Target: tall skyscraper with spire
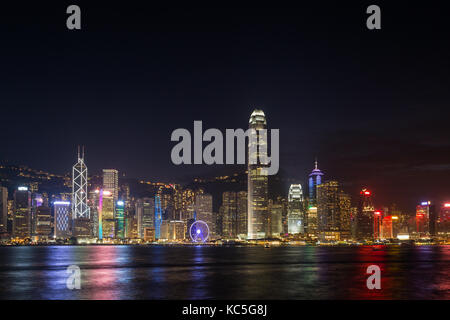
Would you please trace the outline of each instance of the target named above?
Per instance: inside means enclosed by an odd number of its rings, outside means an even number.
[[[318,166],[317,157],[315,160],[315,167],[312,171],[309,176],[309,205],[312,206],[316,207],[317,205],[317,186],[321,184],[322,182],[322,178],[323,174],[319,168],[318,170]]]
[[[317,198],[318,200],[317,186],[321,185],[323,178],[323,174],[320,169],[318,169],[317,157],[315,160],[315,165],[312,171],[309,176],[309,181],[308,185],[309,193],[308,205],[307,216],[305,220],[306,221],[305,225],[308,236],[313,238],[317,237],[318,227],[318,203]]]
[[[249,122],[249,129],[256,129],[256,137],[249,138],[248,161],[248,239],[260,239],[266,237],[268,225],[268,176],[264,172],[265,166],[258,161],[262,156],[268,156],[261,153],[265,151],[260,150],[260,146],[267,143],[266,138],[260,134],[259,130],[266,129],[267,125],[265,114],[262,110],[255,109],[252,113]]]
[[[87,167],[84,162],[84,147],[83,147],[80,155],[80,147],[78,147],[78,159],[77,163],[73,166],[72,185],[72,217],[74,220],[79,219],[90,219],[89,208],[87,202],[88,195],[87,190],[88,178]]]

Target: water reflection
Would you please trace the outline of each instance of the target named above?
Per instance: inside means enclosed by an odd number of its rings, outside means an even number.
[[[202,246],[184,247],[140,246],[51,246],[45,247],[0,247],[0,297],[4,299],[246,299],[450,299],[450,282],[447,274],[450,261],[450,250],[449,246],[397,247],[388,247],[377,250],[367,247],[274,247],[267,249],[260,247],[206,247]],[[78,265],[81,270],[81,290],[69,290],[66,286],[67,275],[66,270],[69,265]],[[365,284],[369,275],[365,272],[370,264],[381,267],[381,290],[369,290]]]

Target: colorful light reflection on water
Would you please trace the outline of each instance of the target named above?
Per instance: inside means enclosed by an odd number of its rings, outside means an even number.
[[[238,299],[450,299],[450,281],[448,275],[450,260],[450,246],[386,247],[375,250],[370,247],[274,247],[267,249],[260,247],[209,247],[203,246],[181,247],[147,246],[50,246],[46,247],[0,247],[0,298],[7,299]],[[370,290],[366,288],[367,266],[375,264],[381,268],[381,290]],[[66,268],[70,265],[79,265],[81,273],[81,290],[69,290],[66,286],[67,275]]]

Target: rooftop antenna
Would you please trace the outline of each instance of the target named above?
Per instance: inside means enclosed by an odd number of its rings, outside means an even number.
[[[82,158],[84,161],[85,148],[86,147],[82,146]]]
[[[317,170],[318,169],[318,165],[317,156],[315,158],[315,169]]]
[[[80,160],[80,147],[78,144],[77,149],[78,160],[79,158]]]

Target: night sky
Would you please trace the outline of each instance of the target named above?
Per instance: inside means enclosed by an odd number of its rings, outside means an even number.
[[[81,1],[51,3],[36,0],[32,5],[22,3],[12,7],[2,5],[0,16],[0,73],[0,160],[57,173],[67,173],[76,160],[76,144],[86,145],[86,162],[91,173],[99,173],[102,168],[116,168],[130,177],[169,181],[181,181],[187,177],[209,173],[213,168],[206,166],[173,166],[170,159],[171,133],[175,128],[186,128],[193,132],[193,120],[202,120],[204,128],[247,128],[249,116],[254,108],[262,108],[266,114],[269,128],[280,128],[281,166],[285,175],[305,184],[316,155],[327,179],[337,179],[352,194],[365,185],[372,188],[379,202],[387,205],[394,202],[412,209],[421,200],[450,200],[450,139],[449,116],[450,60],[448,12],[444,8],[444,2],[424,2],[420,5],[410,1],[380,2],[356,1],[352,4],[334,1],[278,7],[253,3],[245,7],[240,3],[210,1],[208,5],[195,7],[193,3],[151,5],[147,2],[126,1],[121,3]],[[82,31],[69,31],[66,27],[66,7],[77,3],[82,9]],[[371,31],[366,28],[366,7],[378,3],[382,12],[382,30]]]

